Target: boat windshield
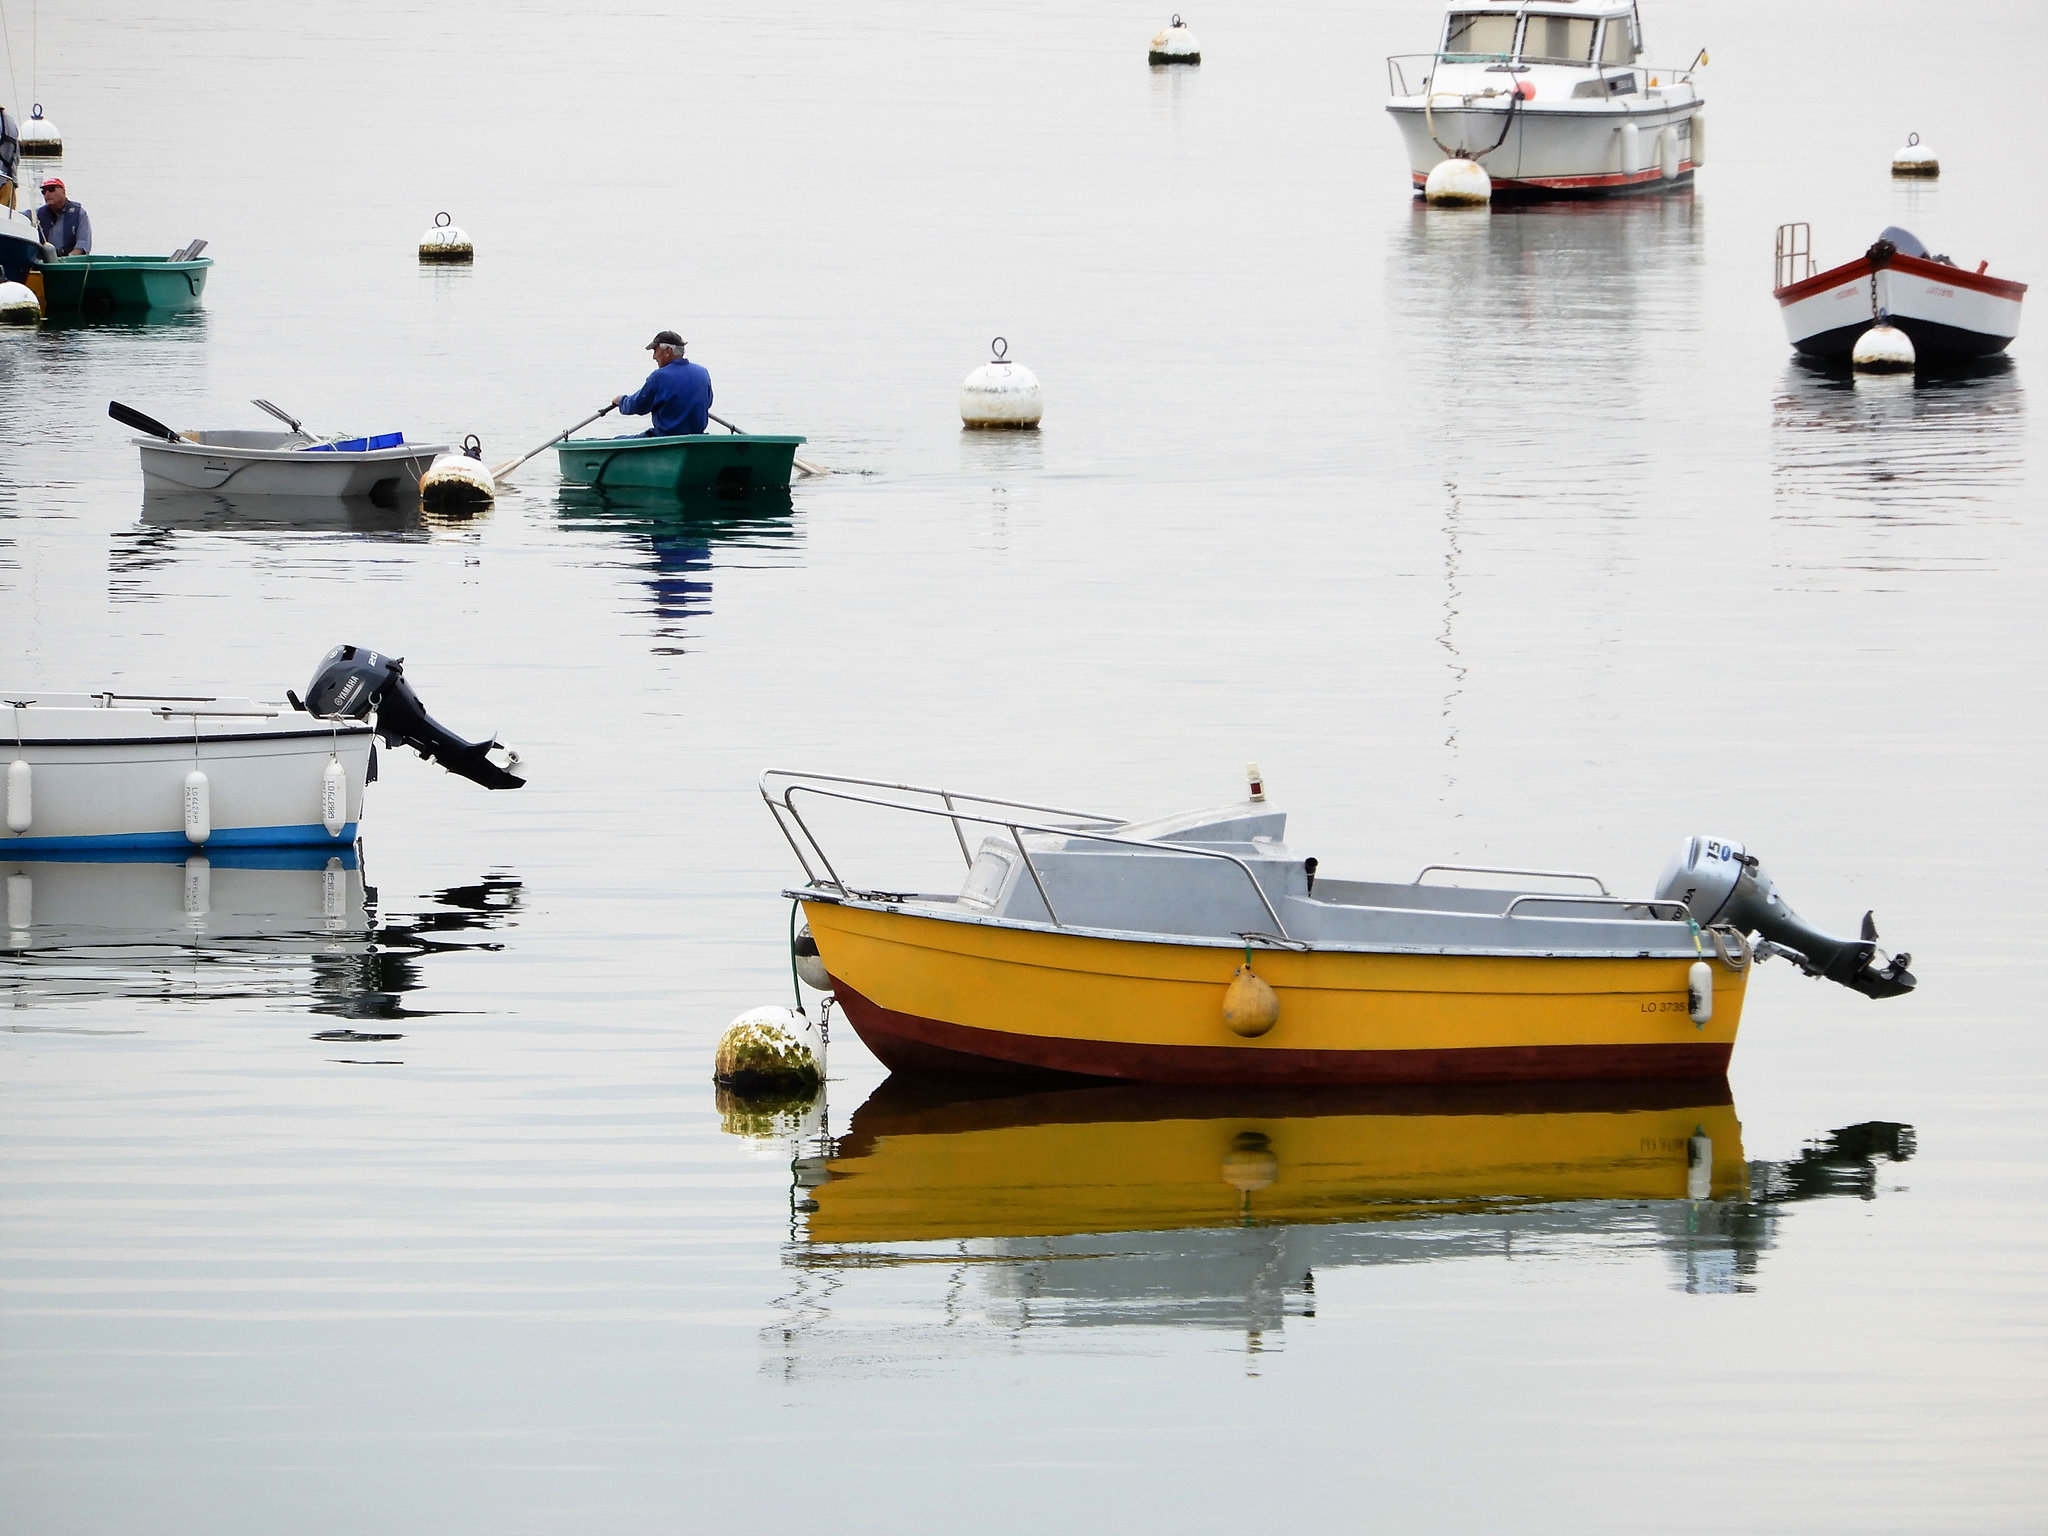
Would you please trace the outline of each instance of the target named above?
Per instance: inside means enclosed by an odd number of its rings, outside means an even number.
[[[1523,61],[1543,63],[1585,64],[1591,62],[1595,23],[1593,19],[1532,14],[1528,16],[1521,54]]]
[[[1613,18],[1606,23],[1599,59],[1603,65],[1624,65],[1634,62],[1636,54],[1629,23],[1625,18]]]
[[[1448,15],[1443,54],[1447,62],[1473,62],[1483,59],[1507,59],[1513,54],[1517,18],[1513,13],[1453,12]]]

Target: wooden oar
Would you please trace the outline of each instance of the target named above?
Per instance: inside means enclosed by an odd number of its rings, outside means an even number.
[[[490,470],[493,479],[503,481],[513,471],[554,444],[568,438],[575,432],[606,415],[614,408],[615,402],[607,404],[599,411],[557,434],[519,458]]]
[[[808,476],[820,476],[832,473],[826,467],[798,456],[793,456],[792,464]],[[724,418],[707,411],[708,418],[737,435],[752,435]]]
[[[117,401],[110,401],[108,411],[110,417],[141,432],[172,442],[197,441],[188,435],[175,431],[159,421]]]

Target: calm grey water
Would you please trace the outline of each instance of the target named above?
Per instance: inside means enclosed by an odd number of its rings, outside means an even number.
[[[0,968],[0,1524],[19,1532],[1241,1529],[1251,1522],[1458,1531],[2023,1531],[2048,1510],[2044,1084],[2036,932],[2044,911],[2042,414],[2028,403],[2032,350],[1970,379],[1850,385],[1791,365],[1768,290],[1773,226],[1807,218],[1829,263],[1901,221],[1959,260],[2036,277],[2045,219],[2011,171],[2030,130],[2035,9],[2006,1],[1953,30],[1904,5],[1645,4],[1655,57],[1682,63],[1705,43],[1712,159],[1694,196],[1605,208],[1439,215],[1410,205],[1379,59],[1430,45],[1426,4],[1197,9],[1200,71],[1148,72],[1145,6],[273,6],[45,4],[33,59],[17,4],[9,101],[45,100],[104,251],[159,252],[204,234],[218,263],[201,318],[0,338],[0,671],[28,686],[301,686],[326,646],[351,639],[401,653],[435,713],[523,748],[532,786],[495,797],[393,753],[331,914],[319,873],[216,869],[210,927],[185,923],[172,869],[83,874]],[[1881,1005],[1768,966],[1754,978],[1731,1098],[1635,1110],[1739,1125],[1746,1194],[1646,1199],[1570,1099],[1369,1106],[1315,1156],[1343,1191],[1318,1205],[1225,1186],[1222,1151],[1266,1137],[1289,1185],[1315,1106],[1255,1101],[903,1106],[850,1035],[835,1038],[828,1116],[801,1144],[725,1130],[708,1078],[712,1042],[741,1008],[786,999],[787,856],[751,788],[766,764],[866,772],[1150,814],[1232,797],[1251,758],[1329,869],[1403,873],[1438,859],[1590,868],[1639,890],[1687,833],[1745,838],[1809,917],[1842,926],[1873,906],[1887,941],[1916,952],[1921,992]],[[660,326],[680,328],[737,422],[802,433],[837,473],[753,513],[692,517],[562,495],[546,458],[475,522],[147,500],[113,397],[185,426],[260,426],[258,394],[325,428],[481,435],[493,460],[524,449],[636,382]],[[956,386],[999,332],[1046,383],[1043,433],[986,441],[957,431]],[[831,1229],[841,1176],[808,1213],[821,1148],[908,1181],[889,1221]],[[413,246],[440,208],[474,235],[473,271],[418,270]],[[1915,129],[1943,156],[1938,185],[1895,188],[1888,156]],[[1514,1177],[1463,1183],[1448,1170],[1506,1147]]]

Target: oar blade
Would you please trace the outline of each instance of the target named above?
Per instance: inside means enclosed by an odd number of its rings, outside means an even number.
[[[116,401],[110,401],[108,411],[111,418],[144,433],[171,441],[182,441],[180,434],[154,418]]]

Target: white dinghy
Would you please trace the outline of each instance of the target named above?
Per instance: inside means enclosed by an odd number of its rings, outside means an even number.
[[[414,494],[427,468],[448,445],[407,443],[402,432],[365,436],[314,437],[293,425],[293,431],[210,430],[178,432],[131,408],[111,402],[109,415],[148,435],[136,439],[145,487],[323,498],[368,498],[389,503],[402,494]]]
[[[1640,194],[1688,186],[1705,159],[1702,99],[1692,79],[1694,65],[1676,71],[1643,62],[1640,20],[1633,0],[1534,0],[1533,4],[1482,0],[1450,6],[1437,52],[1389,58],[1390,98],[1387,107],[1407,142],[1414,190],[1423,193],[1431,171],[1447,160],[1474,161],[1487,172],[1495,198],[1543,198]]]
[[[499,743],[470,743],[428,717],[403,676],[399,660],[346,645],[325,658],[304,703],[288,691],[285,701],[181,694],[71,693],[0,688],[0,763],[4,763],[4,835],[0,835],[0,859],[154,849],[351,845],[356,837],[366,785],[377,777],[372,738],[410,747],[489,788],[516,788],[525,782],[489,756]]]

